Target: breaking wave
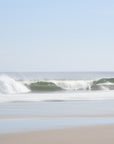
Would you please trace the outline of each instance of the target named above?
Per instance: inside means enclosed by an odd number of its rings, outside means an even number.
[[[52,91],[60,91],[64,90],[71,91],[92,90],[114,90],[114,78],[102,78],[104,79],[95,80],[97,81],[91,80],[55,80],[45,81],[41,81],[33,82],[25,85],[32,91],[37,92]]]
[[[0,93],[9,94],[25,93],[34,92],[48,92],[65,91],[88,91],[105,90],[114,90],[114,78],[104,78],[96,80],[53,80],[31,81],[32,80],[24,81],[18,81],[5,75],[1,75],[3,76],[0,76]]]
[[[25,85],[18,81],[16,81],[13,79],[5,75],[1,75],[3,76],[0,76],[0,93],[11,94],[22,93],[26,93],[31,91],[25,86]]]
[[[32,83],[29,85],[25,85],[30,89],[32,90],[30,91],[33,91],[36,92],[34,91],[38,92],[51,91],[59,91],[63,89],[55,84],[56,83],[50,82],[40,81],[38,82]]]

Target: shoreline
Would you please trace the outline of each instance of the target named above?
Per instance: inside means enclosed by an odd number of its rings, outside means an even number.
[[[63,143],[67,144],[71,143],[74,144],[78,143],[79,144],[85,144],[83,143],[92,144],[113,144],[114,140],[114,135],[113,137],[114,131],[114,123],[112,126],[112,124],[110,125],[91,126],[81,127],[67,128],[59,130],[49,130],[45,131],[21,133],[10,134],[0,135],[0,143],[3,144],[26,144],[24,143],[30,144],[34,143],[35,144],[59,144],[57,143],[63,144]]]
[[[72,119],[70,120],[75,119],[114,119],[114,115],[110,116],[112,115],[107,116],[109,115],[97,116],[98,115],[94,116],[51,116],[37,117],[28,117],[22,118],[24,117],[20,117],[16,118],[18,117],[14,118],[16,117],[12,118],[0,118],[0,121],[16,121],[31,120],[59,120],[70,119],[68,120]]]

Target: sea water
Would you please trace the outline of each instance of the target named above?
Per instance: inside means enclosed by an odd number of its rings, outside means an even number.
[[[109,99],[114,99],[114,72],[57,72],[47,72],[49,73],[41,72],[26,72],[24,73],[15,72],[11,73],[0,73],[0,102],[17,101],[59,101],[80,100],[100,100],[104,99],[105,100]]]
[[[28,72],[24,73],[15,72],[11,73],[0,73],[0,133],[21,132],[27,131],[42,130],[60,128],[64,128],[76,126],[92,125],[105,124],[113,124],[114,122],[113,116],[114,114],[114,72],[61,72],[63,73],[57,72],[53,72],[48,73],[40,72]],[[57,117],[59,119],[53,119]],[[80,117],[82,119],[76,119]]]

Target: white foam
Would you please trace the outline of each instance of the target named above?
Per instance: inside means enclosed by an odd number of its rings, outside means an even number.
[[[109,82],[105,82],[105,83],[96,84],[98,85],[111,86],[112,85],[113,87],[114,83]]]
[[[1,75],[3,76],[0,76],[0,93],[11,94],[22,93],[26,93],[31,91],[25,86],[23,86],[25,85],[21,83],[17,81],[16,81],[13,79],[5,75]]]
[[[57,86],[63,88],[61,89],[74,90],[88,90],[86,89],[90,90],[91,88],[91,86],[93,82],[92,80],[62,80],[64,81],[60,80],[52,80],[54,81],[50,81],[56,84]]]
[[[19,102],[23,101],[27,102],[31,102],[35,101],[33,102],[46,101],[68,101],[83,100],[81,101],[86,100],[114,100],[114,91],[91,91],[87,92],[83,92],[69,93],[58,93],[42,94],[31,94],[33,93],[25,94],[16,94],[12,95],[12,94],[7,95],[3,94],[0,94],[0,102],[14,102],[12,101]]]

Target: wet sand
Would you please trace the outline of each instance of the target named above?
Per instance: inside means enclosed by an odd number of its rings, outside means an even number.
[[[56,130],[52,130],[36,132],[22,133],[14,134],[10,134],[0,135],[0,144],[114,144],[114,125],[105,125],[101,126],[92,126],[78,127],[67,129]]]
[[[8,131],[19,128],[26,130],[26,132],[22,132],[15,131],[18,133],[8,134],[2,134],[2,130],[0,128],[0,144],[114,144],[114,121],[113,123],[114,117],[114,101],[79,101],[75,102],[64,102],[60,103],[52,102],[42,102],[36,103],[38,102],[32,103],[34,102],[26,103],[6,103],[0,104],[0,118],[1,128],[5,129]],[[77,123],[75,126],[75,120],[77,120],[82,124],[87,122],[88,123],[92,122],[92,125],[87,126],[76,127]],[[45,125],[48,129],[38,131],[37,125],[38,126],[43,126]],[[70,128],[65,126],[64,130],[63,128],[64,122],[68,122],[66,124],[70,126]],[[29,126],[36,128],[29,131],[28,130]],[[59,129],[58,130],[54,127],[59,125],[59,124],[61,124]],[[57,130],[49,130],[51,127],[55,129]],[[95,126],[96,122],[100,125]],[[28,127],[22,127],[26,125]]]

